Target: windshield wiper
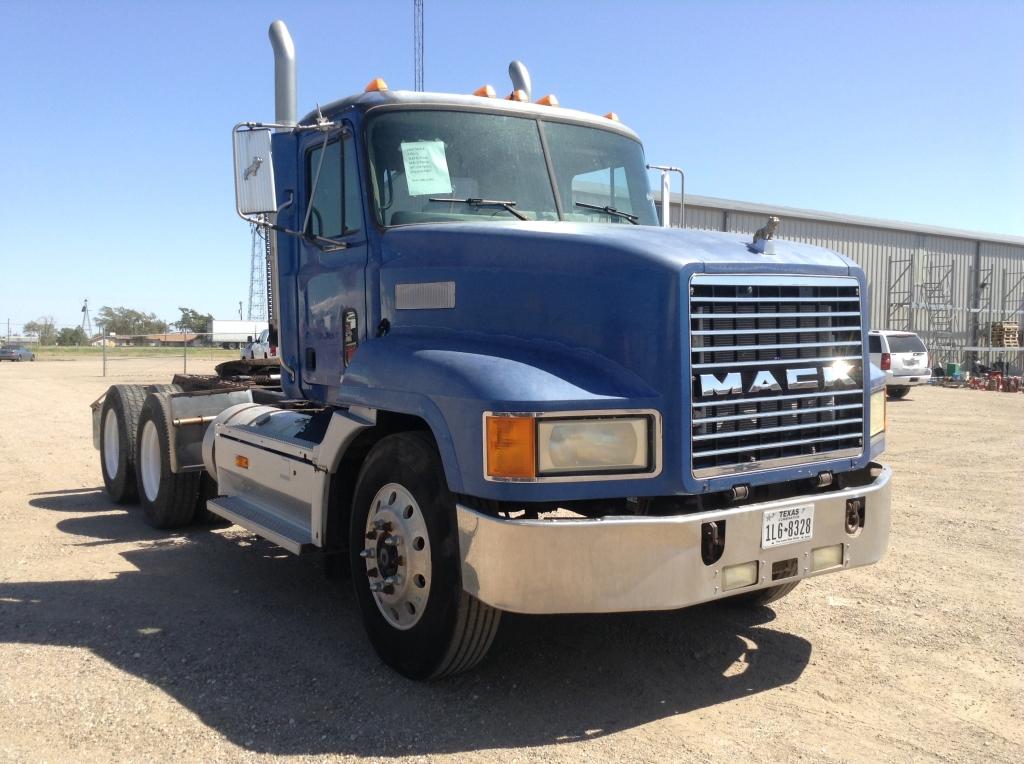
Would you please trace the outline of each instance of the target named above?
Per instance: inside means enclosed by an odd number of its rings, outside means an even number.
[[[477,198],[427,198],[431,202],[446,202],[463,203],[475,207],[499,207],[504,209],[512,214],[520,220],[527,222],[528,218],[514,208],[517,202],[508,200],[492,200]]]
[[[618,210],[610,206],[602,206],[576,201],[574,205],[581,207],[600,211],[613,216],[617,216],[625,219],[633,225],[638,225],[638,216]]]

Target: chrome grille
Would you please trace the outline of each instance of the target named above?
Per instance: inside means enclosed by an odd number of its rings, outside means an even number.
[[[864,408],[863,374],[864,368],[859,286],[855,279],[793,276],[694,276],[691,282],[690,321],[692,397],[692,472],[697,478],[774,468],[858,455],[863,451]]]

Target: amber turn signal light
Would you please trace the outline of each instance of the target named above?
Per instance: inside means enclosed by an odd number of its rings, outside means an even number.
[[[502,416],[490,416],[486,417],[487,475],[493,478],[510,478],[529,479],[536,477],[536,446],[535,421],[533,417]]]
[[[235,463],[237,467],[244,469],[249,469],[249,461],[248,457],[240,455],[235,455]]]
[[[370,81],[367,85],[364,92],[387,91],[388,89],[387,83],[383,79],[378,77]]]

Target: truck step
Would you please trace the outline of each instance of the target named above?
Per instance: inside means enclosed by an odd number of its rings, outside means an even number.
[[[264,509],[240,497],[226,497],[222,496],[208,501],[207,506],[210,511],[250,531],[295,554],[301,554],[313,547],[310,530]]]

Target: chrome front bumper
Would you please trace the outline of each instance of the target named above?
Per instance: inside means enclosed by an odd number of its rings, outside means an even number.
[[[878,562],[887,549],[890,524],[891,469],[884,467],[873,483],[856,488],[689,515],[662,517],[612,517],[596,520],[506,520],[487,516],[462,505],[457,506],[464,590],[486,603],[506,611],[535,614],[616,612],[675,609],[810,577]],[[815,505],[813,539],[761,550],[762,512],[810,504]],[[701,556],[701,527],[704,522],[726,520],[724,552],[713,565],[705,565]],[[725,566],[758,561],[758,581],[753,585],[723,593],[721,571]],[[843,543],[843,564],[816,572],[810,571],[811,550]],[[856,535],[850,535],[845,531],[846,499],[858,497],[865,499],[865,523]],[[772,563],[796,558],[797,574],[772,581]]]

